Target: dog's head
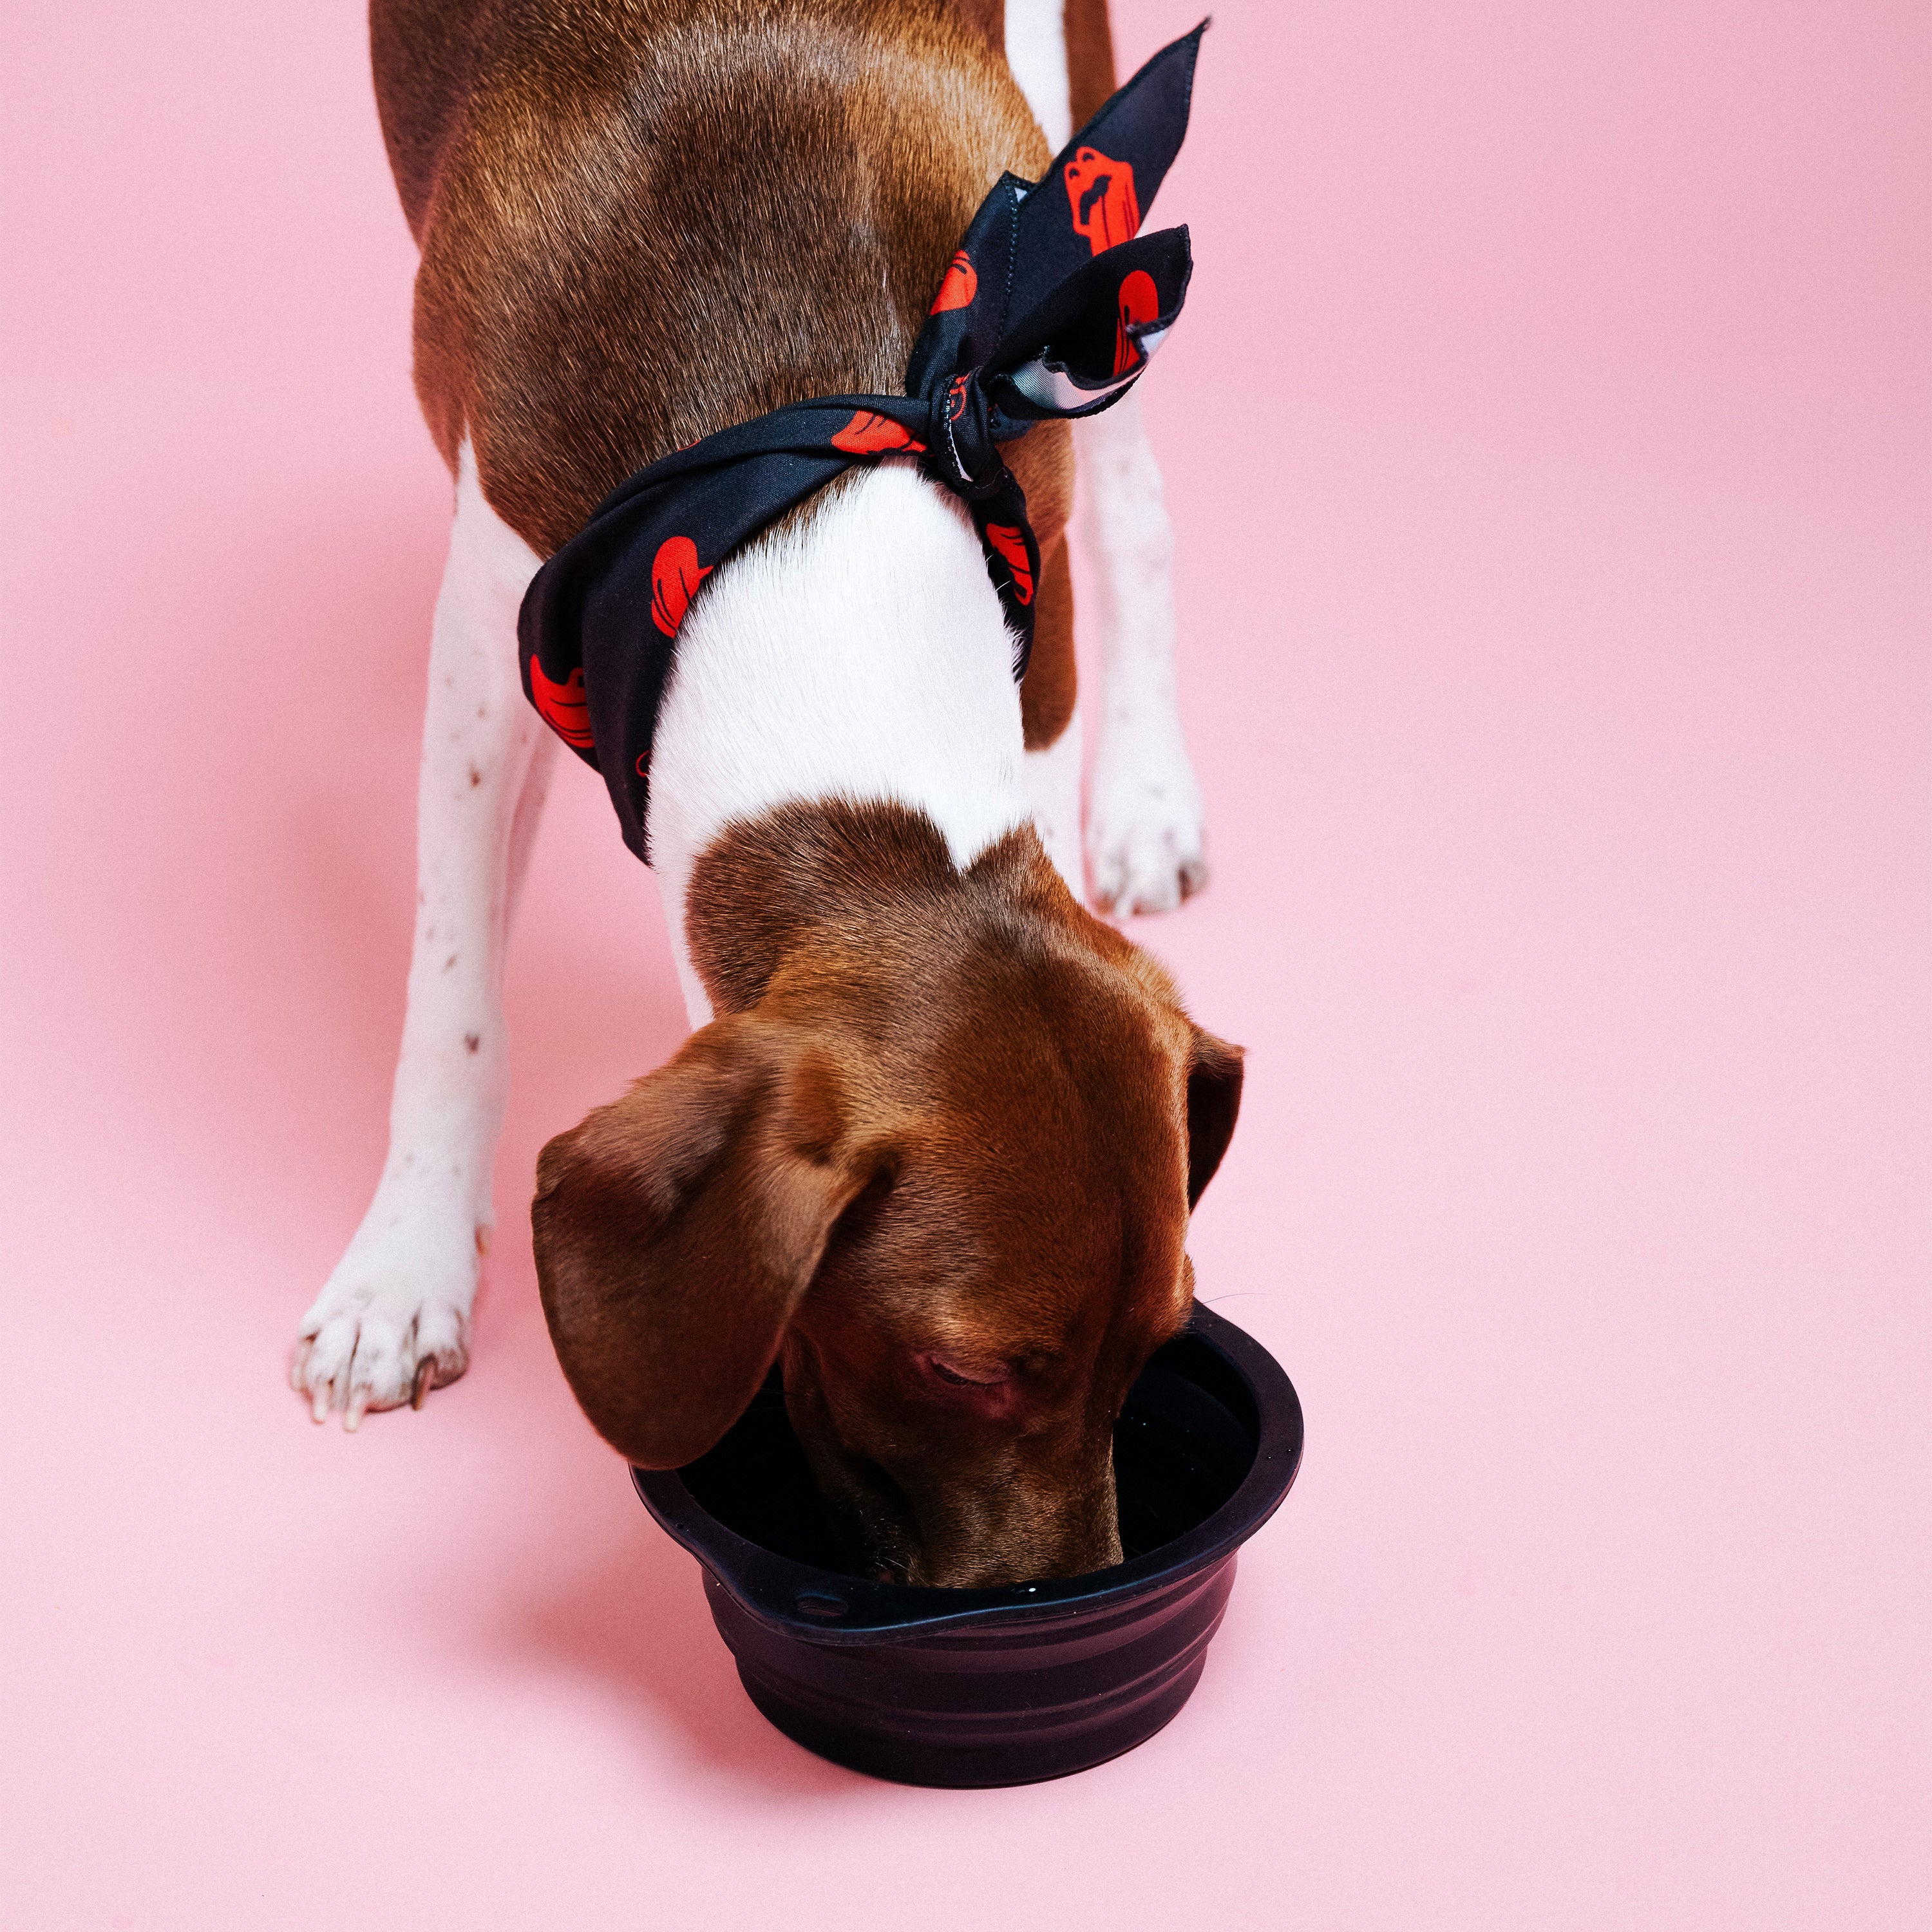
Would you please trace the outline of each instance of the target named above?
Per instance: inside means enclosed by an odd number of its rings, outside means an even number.
[[[1155,962],[1072,904],[1027,832],[960,874],[940,860],[918,890],[861,896],[852,915],[808,924],[748,968],[755,997],[694,1034],[670,1063],[544,1149],[532,1217],[544,1305],[565,1373],[598,1432],[637,1464],[674,1467],[707,1450],[741,1414],[781,1349],[789,1414],[855,1559],[916,1583],[963,1587],[1082,1573],[1119,1559],[1111,1435],[1126,1393],[1152,1352],[1185,1324],[1192,1294],[1186,1220],[1232,1135],[1241,1082],[1240,1053],[1192,1024]]]

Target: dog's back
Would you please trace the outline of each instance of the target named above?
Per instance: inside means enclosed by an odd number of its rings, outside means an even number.
[[[1048,154],[1024,98],[975,10],[951,0],[375,0],[372,24],[379,105],[403,203],[424,251],[416,296],[416,378],[425,411],[447,459],[468,436],[488,499],[541,556],[566,541],[602,497],[638,467],[732,423],[815,394],[894,390],[958,239],[986,190],[1004,169],[1036,176]]]

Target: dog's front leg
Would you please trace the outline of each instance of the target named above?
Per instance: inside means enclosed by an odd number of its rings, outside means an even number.
[[[1119,913],[1168,910],[1205,884],[1202,800],[1178,719],[1174,664],[1173,538],[1160,475],[1133,394],[1111,410],[1076,424],[1082,503],[1078,529],[1095,587],[1102,670],[1100,728],[1088,800],[1085,843],[1095,901]]]
[[[365,1411],[413,1402],[464,1372],[478,1271],[492,1231],[491,1169],[506,1100],[508,1064],[500,989],[511,915],[549,775],[554,742],[522,697],[515,654],[515,614],[538,560],[484,502],[467,446],[462,452],[449,556],[434,616],[418,796],[418,892],[404,1034],[393,1089],[388,1154],[373,1201],[347,1250],[300,1328],[291,1378],[320,1422],[334,1406],[353,1430]]]

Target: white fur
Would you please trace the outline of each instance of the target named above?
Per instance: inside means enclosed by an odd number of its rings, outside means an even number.
[[[1064,36],[1064,0],[1006,0],[1004,14],[1004,40],[1008,64],[1056,154],[1072,135],[1069,75]]]
[[[693,1025],[710,1018],[710,1004],[682,944],[686,896],[694,862],[724,827],[787,802],[835,797],[898,802],[924,810],[944,832],[956,864],[964,865],[1031,814],[1021,778],[1022,732],[1012,647],[977,536],[960,506],[902,458],[855,476],[800,525],[764,538],[726,562],[694,602],[682,626],[653,743],[648,836]]]
[[[1077,707],[1060,736],[1048,747],[1026,753],[1022,772],[1035,826],[1047,854],[1078,901],[1084,901],[1081,832],[1081,806],[1083,731]]]
[[[1088,799],[1086,852],[1095,902],[1119,913],[1168,910],[1206,883],[1201,798],[1178,717],[1174,663],[1173,539],[1158,469],[1145,435],[1137,397],[1131,394],[1106,412],[1075,424],[1080,501],[1076,532],[1090,562],[1102,673],[1100,725]]]
[[[411,1399],[419,1368],[440,1384],[463,1372],[478,1266],[492,1229],[491,1168],[506,1096],[508,1063],[500,990],[512,915],[552,763],[555,741],[523,697],[514,646],[515,614],[538,560],[484,502],[467,444],[460,454],[450,550],[433,626],[418,799],[418,892],[404,1028],[393,1090],[388,1154],[370,1208],[301,1328],[291,1377],[320,1422],[334,1406],[352,1430],[366,1408],[393,1407]]]

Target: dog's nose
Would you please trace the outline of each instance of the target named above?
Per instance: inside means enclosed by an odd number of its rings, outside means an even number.
[[[992,1500],[992,1508],[956,1508],[947,1512],[950,1534],[922,1540],[908,1580],[929,1587],[957,1588],[1014,1587],[1089,1574],[1120,1561],[1117,1506],[1110,1468],[1102,1482],[1016,1496],[1010,1490]]]

